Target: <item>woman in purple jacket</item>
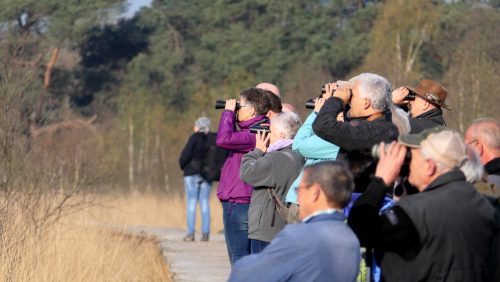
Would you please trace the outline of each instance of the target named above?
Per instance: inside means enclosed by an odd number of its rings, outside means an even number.
[[[265,115],[268,111],[270,106],[269,98],[262,89],[255,88],[242,91],[238,102],[234,99],[227,100],[225,109],[222,114],[218,130],[216,143],[220,147],[230,151],[222,169],[217,195],[222,203],[223,209],[223,218],[225,238],[230,262],[232,264],[243,256],[250,254],[250,241],[248,238],[248,210],[252,191],[252,187],[241,180],[239,175],[241,159],[244,154],[253,150],[256,143],[256,138],[254,134],[250,133],[249,127],[255,124],[264,121],[268,121]]]

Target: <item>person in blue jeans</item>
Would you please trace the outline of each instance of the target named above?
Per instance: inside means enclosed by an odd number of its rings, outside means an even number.
[[[196,120],[194,128],[195,133],[191,135],[181,154],[179,161],[180,166],[184,173],[184,182],[187,205],[187,220],[188,234],[184,237],[184,241],[195,241],[195,227],[197,203],[200,203],[202,222],[202,236],[201,241],[208,241],[210,229],[210,218],[209,197],[212,184],[201,176],[201,169],[203,165],[204,158],[208,149],[207,141],[207,137],[210,127],[210,120],[205,117],[201,117]]]
[[[226,101],[225,110],[222,112],[217,134],[216,143],[218,147],[228,150],[229,154],[224,163],[221,173],[220,180],[217,191],[217,195],[223,206],[223,215],[224,231],[228,253],[228,257],[231,265],[238,260],[243,257],[250,254],[250,240],[248,237],[248,214],[253,187],[248,184],[243,182],[240,177],[240,166],[243,155],[253,150],[256,144],[256,135],[250,132],[250,126],[269,121],[265,115],[268,111],[270,107],[269,96],[265,94],[265,90],[255,88],[251,88],[241,92],[238,105],[236,99],[230,99]]]

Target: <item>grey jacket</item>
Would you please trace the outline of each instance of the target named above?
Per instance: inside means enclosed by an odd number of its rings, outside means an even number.
[[[265,241],[270,242],[273,238],[286,224],[279,214],[275,209],[275,205],[269,194],[268,187],[273,188],[278,196],[283,201],[288,190],[293,182],[298,176],[304,164],[305,160],[300,154],[293,150],[288,146],[280,150],[264,154],[261,150],[256,149],[248,153],[243,156],[240,168],[240,179],[254,187],[249,208],[248,231],[250,239]]]

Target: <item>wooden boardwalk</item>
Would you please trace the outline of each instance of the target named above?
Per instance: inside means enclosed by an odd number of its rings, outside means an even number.
[[[213,282],[226,281],[230,272],[230,266],[223,234],[211,234],[210,242],[200,242],[201,234],[196,234],[197,241],[193,242],[185,242],[182,240],[185,234],[185,230],[168,228],[130,227],[125,229],[129,232],[137,234],[143,233],[154,236],[159,239],[162,252],[164,259],[168,265],[172,277],[175,282],[191,282],[202,281]]]

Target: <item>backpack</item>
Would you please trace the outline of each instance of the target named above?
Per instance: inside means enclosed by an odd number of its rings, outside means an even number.
[[[205,153],[202,167],[200,171],[203,178],[209,181],[219,181],[221,173],[222,168],[229,152],[226,150],[221,148],[216,145],[216,133],[208,133],[206,137],[207,137],[207,149]]]

